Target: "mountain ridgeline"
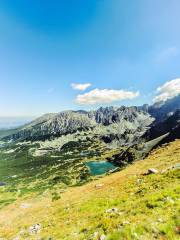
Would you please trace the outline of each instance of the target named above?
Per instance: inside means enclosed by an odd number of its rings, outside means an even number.
[[[177,109],[180,109],[180,93],[179,95],[173,98],[169,99],[165,101],[158,102],[150,106],[147,104],[146,104],[139,108],[140,109],[144,111],[149,113],[151,116],[155,118],[155,122],[153,123],[161,122],[165,120],[174,113],[175,113]]]
[[[66,111],[55,114],[47,114],[35,120],[19,129],[15,134],[10,135],[5,138],[10,140],[43,140],[48,139],[52,137],[57,137],[66,134],[72,134],[78,131],[94,130],[97,128],[102,128],[102,133],[108,127],[108,131],[112,133],[112,129],[110,129],[109,125],[113,128],[116,134],[123,133],[121,134],[129,133],[133,132],[144,133],[147,127],[152,123],[154,119],[147,113],[140,110],[136,107],[122,107],[118,108],[110,107],[100,108],[96,111],[92,111],[88,112],[84,111]]]
[[[178,214],[177,208],[178,204],[178,186],[180,146],[180,129],[180,104],[179,97],[172,99],[151,106],[145,105],[141,107],[106,107],[91,111],[68,111],[46,114],[23,126],[15,129],[3,129],[0,134],[0,239],[82,239],[115,239],[152,239],[174,239],[180,233],[175,231],[177,225],[179,232]],[[132,230],[136,231],[136,235],[132,235]],[[103,231],[108,237],[104,238]],[[116,236],[113,231],[117,230]]]
[[[152,106],[144,105],[140,107],[127,107],[123,106],[119,107],[100,107],[99,109],[92,111],[85,111],[81,110],[77,111],[65,111],[58,113],[45,114],[28,124],[15,130],[15,132],[3,138],[6,140],[19,141],[26,141],[30,140],[33,141],[50,139],[64,135],[76,133],[86,132],[90,131],[92,137],[97,136],[106,143],[110,143],[114,141],[118,141],[120,145],[131,145],[139,143],[143,141],[149,141],[159,137],[167,133],[176,132],[177,139],[179,135],[180,113],[180,94],[176,97],[168,100],[164,102],[156,103]]]

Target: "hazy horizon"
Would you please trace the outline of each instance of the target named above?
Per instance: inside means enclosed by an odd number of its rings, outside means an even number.
[[[6,129],[19,127],[25,124],[30,122],[37,117],[34,116],[33,117],[31,116],[12,116],[6,117],[0,116],[0,130]]]

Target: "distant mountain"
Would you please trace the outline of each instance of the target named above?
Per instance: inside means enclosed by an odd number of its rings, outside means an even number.
[[[167,101],[158,102],[150,106],[146,104],[139,108],[142,110],[149,113],[150,115],[156,119],[156,123],[159,122],[163,121],[168,117],[172,115],[177,109],[180,109],[180,93],[179,95],[171,99],[165,100]]]
[[[61,112],[57,114],[47,114],[35,120],[28,124],[24,127],[19,129],[19,131],[14,134],[10,135],[7,139],[20,140],[38,140],[47,139],[53,137],[59,136],[64,134],[73,133],[77,131],[85,131],[90,129],[94,129],[94,135],[98,133],[105,140],[111,141],[116,138],[126,138],[128,141],[128,136],[133,135],[137,137],[143,134],[148,126],[152,123],[153,119],[149,114],[142,111],[135,107],[122,107],[118,108],[110,107],[100,108],[98,110],[89,112],[83,111],[67,111]]]
[[[179,133],[177,129],[179,129],[180,123],[180,108],[173,113],[173,114],[163,121],[159,122],[155,125],[150,128],[146,133],[146,139],[151,140],[163,135],[167,133],[169,133],[173,132],[173,131],[177,133],[177,137],[179,136],[180,138],[180,131]]]
[[[0,117],[0,130],[3,129],[9,129],[16,128],[28,123],[29,121],[30,123],[33,119],[33,117]]]
[[[180,124],[179,124],[171,130],[167,135],[167,136],[164,137],[159,143],[159,145],[163,145],[162,144],[171,142],[177,139],[180,139]]]
[[[38,118],[25,126],[26,127],[19,128],[18,132],[7,137],[8,139],[19,140],[40,140],[49,139],[49,138],[69,133],[73,133],[78,130],[85,130],[90,129],[90,128],[95,126],[96,123],[91,119],[89,118],[87,114],[82,113],[73,111],[63,111],[65,112],[58,113],[46,114],[39,118]]]
[[[140,119],[142,116],[143,120],[146,115],[147,117],[147,114],[141,111],[136,107],[128,107],[122,106],[118,108],[116,107],[117,108],[110,106],[112,107],[108,107],[104,108],[102,107],[95,111],[92,111],[88,113],[89,117],[94,119],[98,124],[102,124],[106,126],[107,126],[114,123],[118,123],[124,121],[132,122],[136,119]]]
[[[102,107],[95,111],[90,112],[89,115],[92,118],[97,122],[98,126],[96,130],[97,133],[100,127],[100,132],[99,137],[106,143],[110,144],[112,143],[118,146],[126,146],[131,145],[140,141],[141,136],[146,132],[149,126],[154,120],[149,114],[140,110],[136,107],[126,107],[122,106],[119,108],[110,107],[102,108]]]
[[[157,103],[151,106],[147,105],[143,105],[142,107],[127,107],[123,106],[119,107],[100,107],[99,109],[92,111],[86,111],[82,110],[76,111],[65,111],[58,113],[54,113],[46,114],[36,119],[30,123],[17,129],[14,133],[12,131],[9,135],[5,134],[7,140],[43,140],[58,137],[63,135],[76,133],[77,131],[88,133],[91,138],[97,137],[98,139],[103,141],[108,144],[115,143],[119,146],[130,146],[141,143],[143,141],[150,141],[164,134],[169,133],[178,126],[179,122],[180,95],[164,102]]]
[[[165,143],[168,143],[177,139],[180,139],[180,109],[177,109],[175,113],[166,119],[166,120],[159,122],[151,127],[144,135],[143,137],[146,142],[146,147],[143,149],[146,149],[148,153],[151,149],[161,145]]]

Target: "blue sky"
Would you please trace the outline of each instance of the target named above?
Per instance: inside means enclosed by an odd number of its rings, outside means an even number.
[[[101,105],[139,105],[145,103],[152,103],[152,99],[157,95],[156,88],[163,86],[168,81],[180,78],[180,31],[179,22],[180,0],[139,0],[135,1],[121,0],[56,0],[52,1],[42,0],[33,0],[29,1],[19,0],[0,0],[0,116],[26,116],[31,115],[36,116],[48,112],[56,112],[67,109],[85,109],[96,108]],[[74,84],[90,84],[89,88],[82,90],[71,86]],[[176,90],[180,83],[176,81]]]

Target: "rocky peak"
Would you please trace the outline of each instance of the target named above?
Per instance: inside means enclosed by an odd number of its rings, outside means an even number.
[[[136,107],[128,107],[122,106],[118,108],[113,107],[109,107],[103,108],[102,107],[95,111],[91,111],[89,114],[89,117],[94,119],[98,124],[102,124],[106,126],[111,124],[121,122],[122,120],[126,120],[131,122],[140,115],[148,115],[147,113],[143,112]]]
[[[160,122],[165,120],[168,116],[173,114],[177,109],[180,109],[180,93],[179,95],[173,98],[162,102],[156,103],[153,105],[149,107],[148,111],[156,120],[156,122]]]

